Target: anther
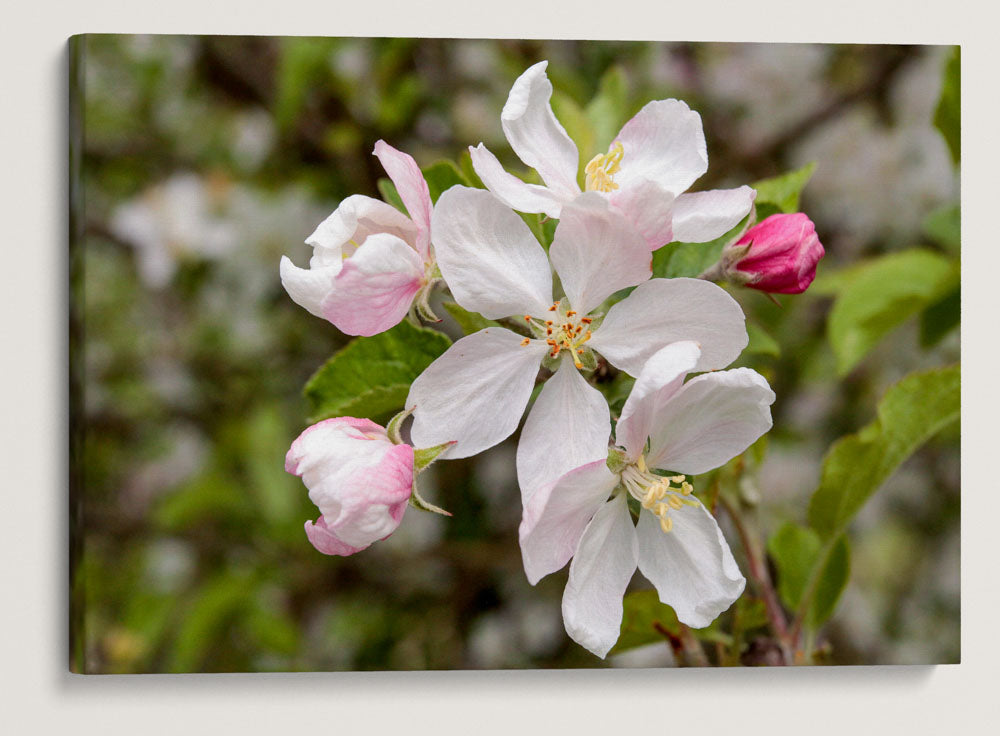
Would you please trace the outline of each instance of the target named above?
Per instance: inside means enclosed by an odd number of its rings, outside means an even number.
[[[524,319],[529,322],[533,319],[532,318],[530,315],[524,315]]]
[[[551,346],[556,346],[556,341],[552,339],[548,339],[547,338],[546,343]]]
[[[553,331],[551,327],[548,327],[546,330],[546,334],[548,335],[552,335]]]
[[[668,533],[672,530],[673,524],[672,518],[668,516],[664,516],[660,518],[660,524],[661,528],[664,533]]]
[[[570,310],[566,312],[566,316],[569,317],[571,317],[577,314],[578,313],[574,310]]]
[[[526,346],[530,344],[530,340],[529,338],[525,338],[521,341],[520,345],[522,346]]]
[[[580,321],[585,324],[590,325],[593,321],[593,319],[589,317],[582,317]]]
[[[553,305],[549,307],[548,311],[555,311],[558,309],[560,302],[556,301]]]

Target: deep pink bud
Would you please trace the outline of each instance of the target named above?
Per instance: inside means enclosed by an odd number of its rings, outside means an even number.
[[[818,262],[824,256],[825,251],[816,234],[813,222],[803,213],[772,215],[748,230],[722,257],[726,264],[726,275],[733,281],[747,287],[771,293],[791,294],[804,292],[814,279]]]

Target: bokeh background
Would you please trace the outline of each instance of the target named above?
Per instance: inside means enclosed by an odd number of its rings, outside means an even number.
[[[498,117],[513,79],[530,64],[545,58],[555,87],[583,107],[613,67],[624,75],[630,114],[651,98],[681,97],[703,115],[710,169],[694,188],[735,186],[818,161],[801,201],[827,249],[816,287],[777,306],[756,292],[733,292],[746,311],[775,337],[782,352],[741,358],[767,376],[778,395],[767,457],[748,490],[767,534],[788,520],[802,521],[829,442],[868,423],[885,388],[910,372],[959,360],[958,329],[929,348],[921,346],[915,319],[894,332],[846,377],[839,377],[825,332],[832,292],[822,280],[865,257],[919,246],[947,253],[931,216],[958,203],[958,173],[932,120],[950,47],[231,37],[84,36],[71,42],[71,218],[71,560],[70,667],[77,672],[156,672],[634,666],[671,664],[669,647],[654,644],[600,661],[567,639],[559,609],[565,570],[531,587],[524,578],[517,541],[520,503],[514,471],[515,437],[476,458],[438,463],[421,478],[425,496],[455,513],[451,520],[411,510],[394,536],[349,559],[320,556],[305,539],[301,524],[317,515],[299,479],[283,473],[283,454],[307,421],[302,385],[348,338],[290,302],[277,277],[282,253],[304,265],[310,250],[302,242],[342,198],[357,192],[375,196],[382,170],[370,150],[380,137],[426,164],[483,141],[512,169],[521,170],[503,138]],[[926,444],[869,502],[852,527],[852,575],[836,613],[823,632],[831,664],[956,662],[959,657],[959,441],[957,427]]]

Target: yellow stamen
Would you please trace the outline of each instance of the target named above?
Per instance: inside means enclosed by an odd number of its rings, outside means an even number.
[[[611,148],[607,154],[598,154],[588,163],[585,169],[586,175],[586,191],[597,191],[610,192],[620,188],[613,180],[614,175],[619,171],[624,152],[622,142],[616,142]]]

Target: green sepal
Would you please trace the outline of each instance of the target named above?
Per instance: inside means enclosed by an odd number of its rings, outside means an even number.
[[[417,481],[415,477],[411,489],[411,495],[409,501],[410,505],[420,510],[435,513],[449,517],[453,516],[451,513],[435,505],[428,502],[421,497],[417,489]]]
[[[436,460],[444,451],[456,443],[456,441],[451,441],[431,447],[414,450],[414,469],[416,473],[420,473]]]
[[[386,428],[387,436],[394,445],[404,444],[401,435],[401,427],[404,420],[413,413],[415,407],[405,410],[396,414],[387,424]]]

